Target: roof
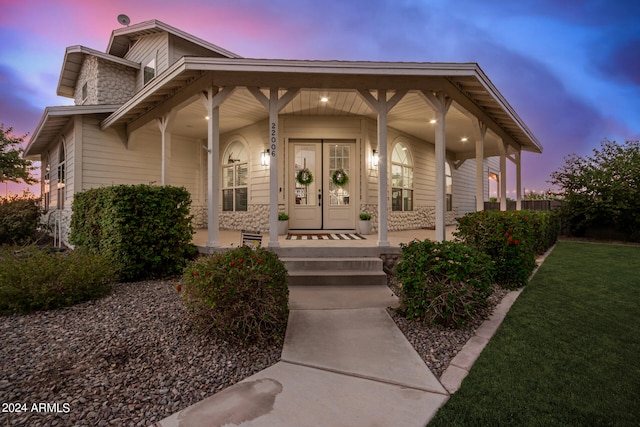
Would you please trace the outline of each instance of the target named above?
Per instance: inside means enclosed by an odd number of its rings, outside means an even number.
[[[106,115],[114,112],[120,106],[116,105],[101,105],[79,106],[64,106],[46,107],[44,112],[24,152],[26,158],[34,159],[44,151],[48,145],[54,141],[62,132],[72,118],[77,115],[100,114]]]
[[[71,46],[66,49],[58,84],[57,91],[57,95],[72,98],[74,97],[76,82],[81,69],[82,64],[86,55],[91,55],[110,62],[119,64],[136,69],[140,69],[140,64],[135,62],[131,61],[115,56],[100,52],[93,49],[77,45],[79,46]]]
[[[230,58],[240,58],[240,56],[232,52],[187,33],[157,20],[151,20],[118,29],[113,31],[106,52],[113,56],[124,57],[128,51],[133,42],[141,36],[163,32],[166,32],[217,53],[222,56]]]
[[[209,73],[211,77],[208,81],[217,86],[300,88],[305,89],[372,90],[377,89],[400,90],[444,90],[459,105],[480,119],[501,137],[520,146],[526,151],[541,152],[543,147],[476,63],[417,63],[285,60],[212,58],[206,57],[183,57],[101,123],[103,129],[119,124],[126,125],[139,118],[175,94],[185,89],[197,79],[204,80],[201,75]]]

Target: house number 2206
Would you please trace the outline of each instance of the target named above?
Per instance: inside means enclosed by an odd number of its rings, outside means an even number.
[[[271,151],[271,156],[274,157],[276,156],[277,142],[277,125],[274,121],[271,124],[271,135],[270,139],[271,147],[270,145]]]

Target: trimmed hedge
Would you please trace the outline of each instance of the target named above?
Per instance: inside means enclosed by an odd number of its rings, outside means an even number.
[[[559,213],[555,211],[520,211],[529,219],[531,226],[535,252],[539,255],[543,254],[556,243],[561,229],[561,218]]]
[[[458,240],[489,255],[495,264],[496,270],[496,283],[508,289],[515,289],[526,284],[535,264],[536,241],[534,237],[531,222],[524,213],[517,211],[483,211],[468,214],[458,220],[458,230],[455,234]]]
[[[80,248],[84,248],[94,253],[102,253],[114,263],[119,273],[120,280],[129,281],[160,277],[181,273],[186,259],[195,255],[195,249],[191,244],[193,233],[189,209],[191,202],[187,189],[167,186],[133,185],[122,185],[88,190],[74,196],[71,224],[70,242]]]

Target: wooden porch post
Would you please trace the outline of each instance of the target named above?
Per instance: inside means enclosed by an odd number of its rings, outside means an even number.
[[[207,211],[208,216],[207,221],[208,237],[206,246],[211,248],[220,246],[219,235],[219,210],[220,188],[220,137],[219,108],[223,101],[232,93],[235,88],[231,87],[224,88],[220,92],[218,87],[212,87],[202,93],[201,99],[205,106],[209,119],[207,125],[208,132],[207,143],[207,168],[208,172],[207,189]]]
[[[279,97],[279,89],[275,87],[270,88],[269,99],[256,87],[248,87],[248,89],[254,96],[269,112],[269,138],[268,138],[270,150],[269,181],[269,198],[270,202],[269,215],[269,239],[267,245],[269,247],[279,247],[278,234],[278,215],[279,193],[278,179],[279,143],[279,113],[298,93],[300,89],[290,89],[281,97]]]
[[[392,98],[387,101],[387,93],[386,89],[377,89],[377,99],[367,90],[359,90],[359,93],[372,110],[377,113],[378,160],[378,247],[387,247],[391,245],[388,239],[388,168],[387,125],[387,113],[403,98],[407,91],[396,91]]]
[[[159,128],[161,133],[161,140],[162,144],[161,155],[162,156],[161,185],[170,185],[171,155],[171,140],[172,138],[171,129],[175,120],[176,115],[176,111],[174,110],[165,115],[156,119]]]
[[[445,179],[446,145],[446,114],[453,100],[441,91],[434,93],[430,91],[423,90],[422,93],[427,101],[435,111],[436,117],[435,142],[435,160],[436,164],[435,177],[435,206],[436,210],[435,227],[435,235],[436,241],[441,242],[446,240],[446,183]]]
[[[516,210],[522,210],[522,200],[521,187],[522,189],[521,180],[521,148],[517,148],[515,155],[516,173]]]
[[[487,129],[487,125],[478,119],[475,119],[475,129],[477,134],[476,145],[476,211],[484,211],[484,184],[485,180],[484,169],[484,141]]]
[[[500,141],[499,145],[500,157],[500,188],[499,192],[500,198],[500,211],[507,211],[506,177],[507,178],[506,166],[507,150],[508,146],[506,142]]]

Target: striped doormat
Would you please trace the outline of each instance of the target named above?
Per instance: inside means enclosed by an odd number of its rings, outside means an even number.
[[[364,237],[358,233],[330,233],[308,234],[303,234],[289,233],[286,240],[365,240],[365,237]]]

